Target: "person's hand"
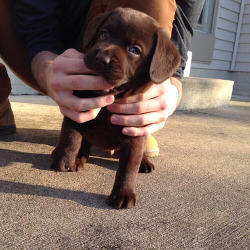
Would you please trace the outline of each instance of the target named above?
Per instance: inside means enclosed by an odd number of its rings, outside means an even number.
[[[110,104],[114,102],[114,96],[110,95],[93,98],[79,98],[73,95],[73,90],[97,90],[110,89],[112,88],[102,77],[94,75],[89,75],[94,73],[89,70],[86,66],[83,59],[85,55],[81,53],[74,49],[68,49],[63,53],[55,58],[52,63],[51,75],[50,80],[50,84],[53,91],[53,98],[59,106],[62,114],[79,123],[82,123],[95,118],[99,112],[101,108]]]
[[[170,83],[170,79],[160,84],[155,84],[144,93],[137,95],[128,97],[117,101],[111,105],[107,106],[108,110],[114,113],[111,117],[111,123],[124,126],[121,133],[131,136],[142,136],[151,134],[156,131],[163,128],[169,115],[170,115],[175,111],[178,98],[179,95],[176,87]]]
[[[33,75],[40,87],[43,93],[51,97],[58,104],[62,114],[79,123],[82,123],[95,118],[99,112],[101,108],[114,102],[114,96],[110,95],[93,98],[79,98],[73,95],[73,90],[101,90],[114,88],[101,77],[94,75],[86,66],[83,59],[85,55],[74,49],[69,49],[60,55],[54,53],[49,51],[43,51],[38,53],[33,59],[31,67]]]

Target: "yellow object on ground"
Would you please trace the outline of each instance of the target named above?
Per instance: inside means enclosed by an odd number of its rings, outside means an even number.
[[[157,140],[151,135],[149,135],[147,139],[146,148],[145,152],[146,156],[151,157],[155,157],[159,155],[159,149]]]

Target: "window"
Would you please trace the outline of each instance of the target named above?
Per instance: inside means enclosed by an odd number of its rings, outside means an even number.
[[[195,61],[201,63],[210,63],[212,60],[214,48],[215,40],[215,25],[217,17],[217,12],[219,4],[219,0],[206,0],[203,9],[199,18],[198,23],[195,29],[194,35],[191,46],[191,50],[193,53],[193,57],[192,55],[193,61]]]
[[[202,11],[200,16],[198,22],[196,29],[203,32],[207,33],[211,33],[212,31],[213,20],[214,14],[215,0],[206,0]]]

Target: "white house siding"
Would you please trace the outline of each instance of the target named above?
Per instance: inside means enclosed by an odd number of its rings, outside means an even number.
[[[239,43],[238,53],[237,56],[235,70],[237,71],[250,72],[250,0],[246,0],[242,25],[241,33]]]
[[[231,68],[233,56],[240,13],[241,4],[241,0],[220,0],[215,30],[215,43],[212,61],[209,64],[192,61],[191,76],[227,79],[235,81],[234,94],[239,94],[250,95],[250,0],[246,0],[243,19],[236,60],[234,70],[231,72]]]

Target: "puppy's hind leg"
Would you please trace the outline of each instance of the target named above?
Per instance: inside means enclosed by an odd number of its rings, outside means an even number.
[[[91,145],[83,136],[82,140],[81,147],[78,154],[76,161],[76,165],[77,165],[76,167],[77,171],[78,171],[84,168],[85,163],[87,160],[90,154]]]
[[[149,173],[153,171],[154,169],[155,171],[155,168],[153,164],[149,161],[145,153],[144,152],[143,156],[139,171],[139,173]]]
[[[80,125],[66,117],[64,117],[64,120],[62,126],[60,137],[60,139],[57,146],[53,151],[50,158],[50,167],[55,170],[57,171],[68,172],[76,172],[77,170],[76,158],[80,149],[82,140],[82,135],[79,131],[79,127]]]

